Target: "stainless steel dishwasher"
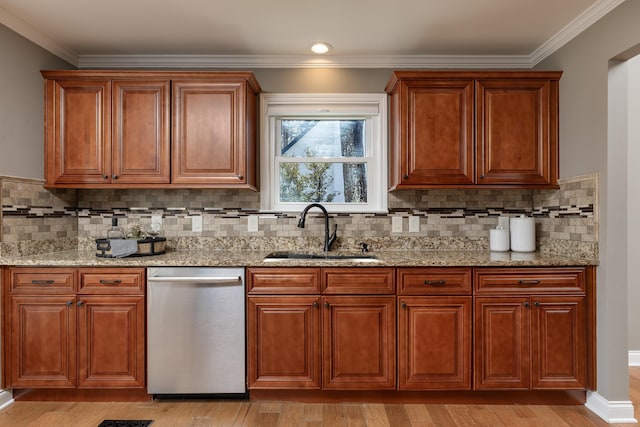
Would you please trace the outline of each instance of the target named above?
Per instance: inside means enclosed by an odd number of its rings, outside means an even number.
[[[156,395],[182,395],[197,394],[246,395],[246,357],[244,268],[216,268],[162,267],[147,269],[147,337],[148,393]]]

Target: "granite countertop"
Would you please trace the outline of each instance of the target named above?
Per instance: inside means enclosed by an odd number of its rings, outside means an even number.
[[[348,267],[375,267],[386,266],[390,267],[433,266],[445,267],[466,266],[518,266],[522,267],[531,266],[580,266],[597,265],[599,261],[590,257],[582,257],[536,252],[529,253],[474,251],[384,251],[366,253],[376,257],[376,261],[370,262],[343,260],[308,259],[289,259],[281,261],[265,261],[264,259],[271,251],[229,250],[212,251],[168,251],[164,254],[144,257],[110,258],[98,258],[93,251],[67,251],[17,257],[4,256],[0,258],[0,265],[11,266],[34,266],[39,267],[52,266],[149,267],[172,266],[186,266],[289,267],[293,266]],[[358,252],[331,252],[332,255],[362,255]]]

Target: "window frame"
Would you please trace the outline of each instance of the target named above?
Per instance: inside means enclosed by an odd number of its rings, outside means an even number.
[[[322,203],[330,213],[387,213],[387,94],[377,94],[345,93],[339,94],[303,94],[269,93],[260,95],[261,126],[260,173],[260,211],[289,212],[300,212],[308,203],[280,202],[280,173],[276,159],[279,146],[278,123],[279,119],[365,119],[365,155],[362,159],[367,166],[367,203]],[[325,158],[329,162],[334,158]]]

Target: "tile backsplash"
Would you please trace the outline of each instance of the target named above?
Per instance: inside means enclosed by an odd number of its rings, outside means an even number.
[[[128,190],[45,190],[42,181],[0,177],[2,192],[2,243],[0,247],[4,252],[26,254],[39,248],[66,250],[73,246],[88,250],[95,249],[94,238],[103,237],[113,217],[119,218],[119,225],[126,229],[133,224],[150,227],[152,215],[161,215],[163,219],[162,233],[168,238],[168,246],[174,249],[199,248],[244,248],[257,249],[322,247],[323,220],[312,210],[305,229],[297,228],[297,213],[259,212],[259,193],[243,190],[174,189]],[[499,216],[527,215],[536,217],[539,250],[555,252],[573,251],[597,257],[597,174],[560,180],[560,190],[409,190],[389,193],[388,214],[331,214],[331,221],[338,225],[338,239],[334,249],[357,249],[359,242],[368,242],[373,250],[420,249],[488,250],[488,230],[496,227]],[[192,216],[202,216],[203,232],[191,232]],[[403,232],[392,232],[393,217],[401,218]],[[250,217],[256,217],[258,224],[257,231],[248,231]],[[409,229],[409,222],[419,227],[418,233]]]

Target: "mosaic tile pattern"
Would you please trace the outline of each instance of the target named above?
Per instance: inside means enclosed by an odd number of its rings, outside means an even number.
[[[174,249],[203,248],[241,248],[267,250],[273,248],[303,249],[322,246],[324,223],[322,216],[311,212],[305,229],[297,228],[297,214],[259,212],[259,193],[241,190],[172,189],[168,190],[44,190],[42,181],[11,178],[1,178],[3,212],[0,216],[3,243],[0,250],[24,253],[37,250],[38,244],[25,242],[52,242],[40,245],[48,249],[65,248],[75,239],[79,248],[89,250],[94,249],[94,239],[105,235],[113,217],[117,217],[122,228],[127,229],[135,224],[150,230],[152,214],[163,217],[162,234],[168,238],[170,247]],[[378,250],[487,250],[489,229],[496,227],[499,216],[528,215],[536,218],[539,249],[597,253],[597,174],[560,180],[560,190],[411,190],[389,193],[389,214],[331,214],[331,223],[338,225],[338,239],[335,249],[356,250],[360,241],[365,241]],[[191,232],[192,216],[203,217],[203,232]],[[392,232],[392,217],[402,217],[403,232]],[[250,216],[258,216],[258,232],[247,232]],[[419,232],[409,232],[409,221],[412,216],[417,218]]]

